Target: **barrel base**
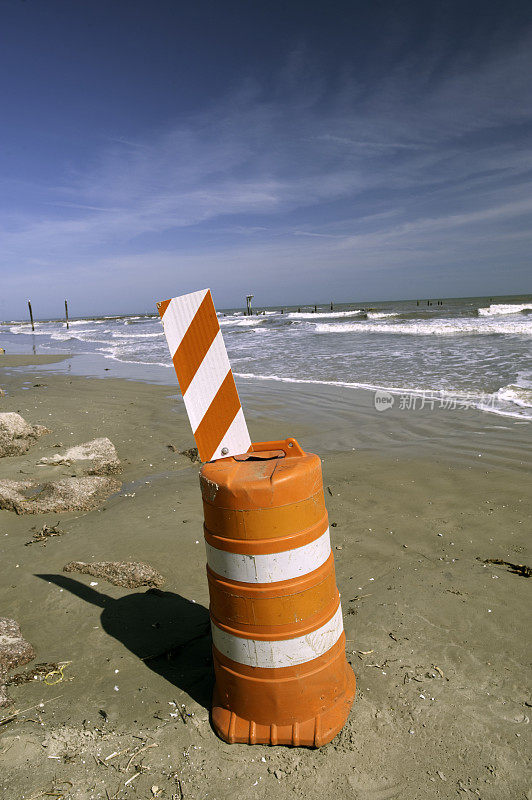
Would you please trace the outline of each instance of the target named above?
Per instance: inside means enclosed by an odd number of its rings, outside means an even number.
[[[312,718],[284,725],[272,724],[268,725],[242,718],[222,705],[217,686],[214,690],[211,716],[212,724],[217,734],[229,744],[240,743],[251,744],[301,746],[317,748],[329,743],[340,731],[345,723],[355,696],[356,688],[356,678],[350,667],[346,663],[346,685],[344,690],[334,703],[323,712]]]

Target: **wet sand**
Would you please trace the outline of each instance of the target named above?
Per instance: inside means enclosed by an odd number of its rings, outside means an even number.
[[[330,797],[371,800],[395,798],[527,798],[530,717],[528,615],[531,580],[482,561],[488,557],[529,564],[531,425],[471,411],[376,412],[368,393],[330,392],[304,387],[242,384],[241,394],[254,440],[294,435],[305,448],[322,454],[327,502],[347,639],[347,654],[358,678],[357,696],[345,729],[331,744],[319,750],[230,746],[216,738],[207,719],[212,682],[198,465],[176,452],[194,446],[182,404],[173,387],[114,378],[84,378],[39,357],[2,357],[0,411],[18,411],[26,420],[52,429],[23,456],[0,459],[0,478],[49,480],[70,475],[68,466],[35,467],[41,457],[103,435],[112,439],[122,463],[122,489],[94,512],[26,516],[0,511],[0,614],[15,618],[38,654],[35,663],[68,662],[61,674],[8,688],[15,705],[0,711],[0,720],[18,709],[32,709],[0,727],[0,796],[5,799],[39,797],[54,790],[65,798],[249,798]],[[61,572],[67,561],[145,561],[166,576],[164,590],[127,590],[88,576]],[[64,534],[25,547],[37,528],[58,523]]]

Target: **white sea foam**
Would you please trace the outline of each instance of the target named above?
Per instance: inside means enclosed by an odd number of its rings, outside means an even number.
[[[361,310],[352,310],[348,311],[313,312],[290,312],[285,315],[289,318],[298,319],[308,319],[331,318],[354,317],[358,317],[365,316],[365,312]]]
[[[81,342],[93,344],[108,344],[108,339],[99,339],[89,335],[83,335],[82,333],[72,334],[68,332],[65,333],[58,331],[51,334],[50,338],[55,341],[67,342],[72,340],[76,340]]]
[[[390,386],[350,381],[330,381],[315,379],[307,379],[273,375],[262,375],[251,373],[235,373],[236,377],[256,380],[273,381],[284,383],[315,385],[352,389],[357,389],[387,392],[394,395],[414,396],[424,398],[427,408],[431,408],[431,399],[437,409],[439,402],[446,402],[446,408],[453,408],[453,400],[456,405],[496,414],[500,416],[522,419],[529,419],[528,415],[496,404],[497,400],[505,400],[509,399],[498,394],[484,396],[469,392],[450,391],[445,390]]]
[[[48,335],[52,332],[50,328],[44,328],[42,323],[35,323],[35,329],[36,330],[32,331],[30,323],[18,324],[10,326],[9,332],[15,334],[43,335]]]
[[[532,317],[519,319],[503,320],[496,320],[473,318],[439,319],[429,320],[413,320],[409,322],[395,322],[391,324],[383,323],[360,322],[355,324],[327,323],[317,324],[314,328],[317,333],[366,333],[414,335],[424,336],[429,335],[445,336],[468,335],[486,335],[501,334],[527,336],[532,336]]]
[[[392,317],[396,317],[398,313],[388,312],[369,312],[367,313],[368,319],[382,319]]]
[[[162,329],[160,331],[151,333],[134,333],[126,334],[114,331],[110,332],[113,338],[117,338],[135,341],[139,339],[154,338],[164,339],[164,333]]]
[[[498,400],[508,402],[523,408],[532,408],[532,387],[526,387],[516,384],[510,384],[498,390],[497,395]]]
[[[226,317],[219,320],[219,324],[222,326],[228,326],[230,325],[238,327],[253,327],[261,324],[262,320],[257,318],[247,317],[236,319],[231,319],[230,317]]]
[[[488,307],[479,308],[477,313],[481,316],[493,316],[520,313],[524,311],[532,311],[532,304],[528,303],[523,304],[493,304]]]

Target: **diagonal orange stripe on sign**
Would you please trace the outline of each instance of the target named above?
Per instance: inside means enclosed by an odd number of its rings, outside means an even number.
[[[162,319],[167,308],[171,301],[171,299],[168,300],[157,302],[157,306],[161,319]]]
[[[207,292],[181,342],[176,352],[172,357],[182,394],[186,392],[192,380],[208,351],[219,330],[218,320],[210,292]]]
[[[201,460],[206,461],[210,460],[241,407],[232,371],[230,369],[201,422],[195,431],[194,436]]]

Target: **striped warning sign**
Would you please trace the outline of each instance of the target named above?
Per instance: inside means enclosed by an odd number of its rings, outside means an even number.
[[[200,457],[203,462],[247,452],[251,442],[213,302],[209,288],[157,303],[167,341]]]

